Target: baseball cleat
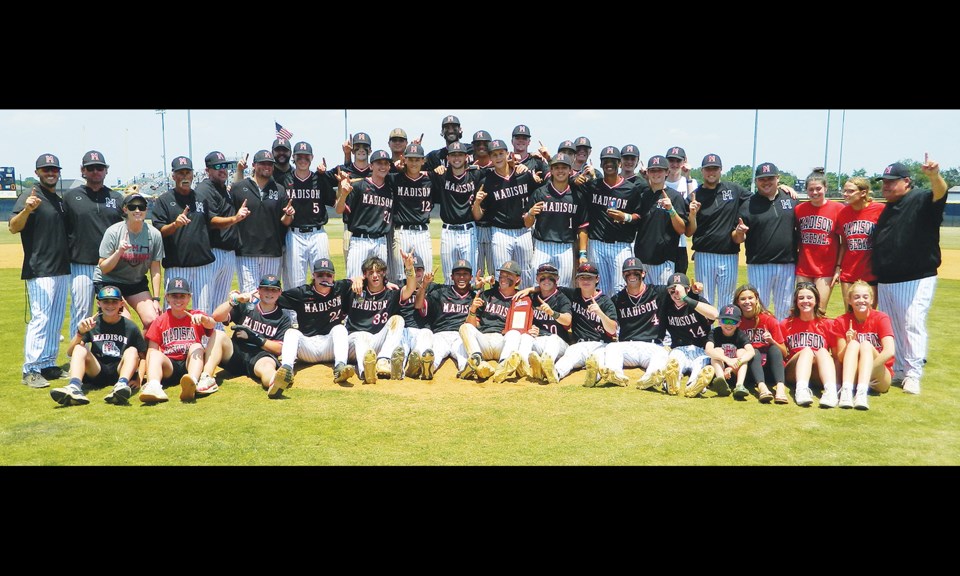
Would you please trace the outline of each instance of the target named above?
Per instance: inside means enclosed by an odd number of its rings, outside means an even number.
[[[367,350],[364,356],[363,361],[364,370],[363,377],[363,384],[377,384],[378,375],[377,372],[377,366],[378,362],[376,354],[373,350]]]
[[[685,390],[684,395],[689,398],[693,398],[699,396],[711,383],[715,375],[715,369],[711,366],[707,366],[701,370],[695,383],[691,386],[688,385]]]
[[[334,379],[335,383],[342,384],[347,382],[349,378],[353,377],[356,372],[352,365],[341,363],[334,367]]]
[[[664,370],[657,370],[652,372],[645,372],[637,384],[637,389],[644,390],[654,388],[662,392],[662,388],[664,381]]]
[[[558,374],[555,368],[554,362],[552,357],[548,355],[545,355],[541,358],[542,362],[541,367],[546,384],[559,384]]]
[[[393,380],[403,380],[404,376],[404,362],[405,354],[402,346],[398,346],[391,354],[390,363],[390,378]]]
[[[528,361],[530,368],[530,377],[535,380],[544,380],[544,375],[541,364],[541,359],[539,354],[535,352],[531,352],[528,357]]]
[[[421,367],[420,378],[423,380],[432,380],[434,375],[434,364],[435,357],[434,352],[430,349],[426,349],[421,358]]]
[[[498,368],[491,378],[494,383],[501,383],[508,378],[513,377],[522,362],[520,355],[516,352],[512,352],[508,357]]]
[[[422,363],[420,354],[414,350],[409,353],[407,364],[404,374],[405,377],[416,379],[420,377],[422,369]]]
[[[670,358],[667,363],[664,373],[664,377],[667,388],[668,395],[679,395],[682,391],[680,385],[680,376],[679,363],[676,358]]]
[[[583,387],[596,387],[598,382],[599,370],[599,364],[597,358],[592,354],[585,360],[585,373]]]

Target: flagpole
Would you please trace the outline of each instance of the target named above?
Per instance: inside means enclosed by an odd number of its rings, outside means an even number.
[[[348,138],[347,117],[347,109],[344,109],[344,140],[346,141]]]
[[[759,111],[757,108],[755,111],[755,120],[754,139],[753,148],[752,173],[755,173],[756,167],[756,155],[757,143],[758,123],[758,119]],[[755,193],[755,178],[751,178],[751,193]]]
[[[840,143],[837,178],[838,176],[838,191],[842,191],[843,184],[840,180],[840,176],[842,165],[843,141],[844,137],[845,121],[845,108],[842,112],[841,132],[840,139]]]

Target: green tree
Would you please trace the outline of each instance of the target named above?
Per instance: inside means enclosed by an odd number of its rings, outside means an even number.
[[[753,168],[749,165],[735,165],[729,169],[726,173],[721,176],[721,180],[738,184],[743,187],[750,189],[753,178]]]

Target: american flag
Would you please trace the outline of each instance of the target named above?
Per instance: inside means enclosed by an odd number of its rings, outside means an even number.
[[[276,132],[276,138],[292,139],[293,135],[292,133],[280,125],[279,123],[275,122]]]

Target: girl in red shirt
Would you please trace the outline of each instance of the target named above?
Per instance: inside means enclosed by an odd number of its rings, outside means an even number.
[[[806,191],[811,201],[800,203],[795,210],[795,216],[800,237],[796,271],[796,282],[813,282],[819,293],[819,305],[822,312],[826,310],[834,283],[834,274],[840,243],[836,225],[842,204],[827,200],[825,194],[827,187],[826,177],[823,168],[815,168],[806,181]]]
[[[873,293],[869,285],[862,280],[852,283],[847,296],[848,312],[835,319],[835,357],[842,359],[842,384],[839,403],[840,408],[869,409],[867,400],[869,387],[880,393],[886,393],[891,384],[895,351],[895,341],[890,318],[884,313],[874,309]],[[856,393],[854,397],[854,384],[856,380]]]
[[[809,387],[811,380],[821,383],[825,389],[818,405],[823,408],[837,407],[838,401],[836,379],[836,367],[829,348],[833,338],[833,321],[825,317],[820,307],[819,293],[814,284],[809,282],[799,282],[795,291],[791,313],[780,325],[790,355],[785,370],[787,379],[796,382],[795,397],[796,403],[801,406],[812,405],[813,397]],[[818,371],[812,371],[815,364]]]
[[[869,180],[862,177],[850,178],[844,185],[843,192],[846,204],[840,211],[837,221],[837,228],[841,241],[837,263],[834,275],[834,283],[839,280],[841,284],[843,302],[848,302],[847,298],[850,287],[856,280],[863,280],[869,285],[873,296],[873,307],[877,307],[876,277],[873,273],[871,264],[872,248],[872,234],[884,206],[873,202]]]
[[[760,300],[757,289],[752,284],[744,284],[735,291],[733,302],[740,308],[742,316],[738,327],[746,334],[756,353],[748,365],[749,375],[756,383],[760,403],[768,403],[772,400],[779,405],[789,403],[785,385],[784,360],[787,351],[780,326],[774,315],[765,309]],[[775,394],[771,393],[765,382],[768,378],[775,382]]]

